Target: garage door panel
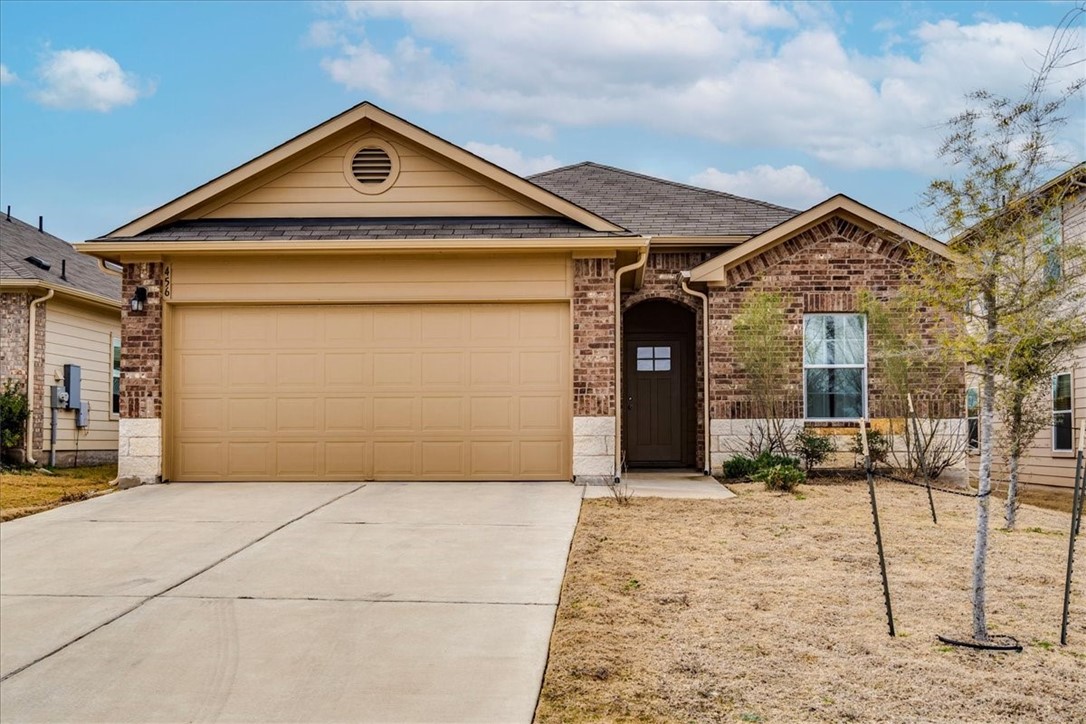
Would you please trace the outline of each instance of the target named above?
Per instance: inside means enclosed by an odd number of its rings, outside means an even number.
[[[417,389],[420,383],[419,374],[420,354],[416,351],[404,352],[374,352],[373,357],[373,387],[378,388],[400,388]]]
[[[500,475],[504,472],[515,468],[514,453],[514,442],[507,440],[496,440],[494,441],[473,441],[470,446],[470,474],[474,476],[483,476]]]
[[[441,432],[460,433],[466,429],[465,400],[461,397],[424,397],[421,401],[421,417],[420,428],[422,432]]]
[[[222,434],[228,429],[224,419],[224,402],[222,398],[216,397],[204,397],[192,396],[181,401],[178,410],[178,432],[183,433],[207,433]]]
[[[247,398],[231,398],[226,401],[226,407],[227,417],[224,432],[252,434],[260,433],[269,434],[275,430],[275,417],[273,413],[273,400],[265,397],[249,397]]]
[[[373,428],[369,422],[371,401],[369,398],[360,396],[344,397],[335,396],[324,398],[325,430],[331,433],[348,433],[365,434]]]
[[[343,479],[361,479],[365,476],[359,472],[371,469],[369,443],[357,441],[329,441],[324,444],[325,452],[325,472],[328,477]]]
[[[378,440],[373,442],[373,476],[375,480],[400,479],[407,479],[417,476],[417,467],[415,463],[416,443],[405,441],[388,441]]]
[[[316,479],[320,477],[322,471],[319,462],[322,452],[322,443],[313,441],[296,442],[286,441],[276,441],[275,446],[276,469],[279,477],[286,479]]]
[[[399,396],[397,397],[376,397],[373,401],[373,431],[379,433],[404,433],[411,434],[418,428],[417,411],[419,400],[413,396]]]
[[[273,383],[275,365],[273,355],[267,352],[253,352],[247,353],[235,352],[230,354],[221,353],[226,359],[227,377],[229,389],[234,390],[246,388],[254,388],[265,392]]]
[[[299,389],[323,387],[321,356],[315,353],[277,353],[276,358],[276,371],[275,386],[280,389]]]
[[[527,396],[519,398],[519,429],[523,432],[529,432],[534,435],[547,434],[557,435],[563,430],[565,413],[563,406],[564,400],[557,396]]]
[[[470,363],[470,382],[472,386],[491,385],[510,385],[514,379],[513,366],[515,353],[506,350],[471,352]]]
[[[276,428],[289,433],[306,433],[313,436],[319,436],[323,428],[321,410],[323,400],[316,397],[303,398],[287,397],[281,397],[276,400]]]
[[[274,457],[271,443],[259,441],[250,441],[246,442],[231,442],[226,445],[226,468],[229,475],[234,476],[244,476],[256,479],[272,479],[274,474],[273,467]]]
[[[569,476],[570,375],[568,305],[549,304],[245,307],[176,307],[172,357],[179,361],[171,381],[169,474],[173,480],[350,480],[563,479]]]
[[[464,460],[465,456],[464,441],[425,441],[420,443],[421,461],[421,472],[423,477],[441,476],[456,479],[464,476],[465,472]]]
[[[560,477],[563,471],[565,458],[567,454],[565,441],[546,440],[521,440],[519,448],[521,467],[524,472],[529,475],[536,475],[542,478],[555,477]]]
[[[226,468],[224,464],[226,456],[225,451],[226,443],[214,439],[214,441],[184,441],[177,446],[178,466],[194,479],[214,479],[222,473]]]

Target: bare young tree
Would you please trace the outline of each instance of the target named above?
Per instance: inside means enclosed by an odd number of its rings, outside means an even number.
[[[787,321],[782,298],[778,293],[753,293],[746,298],[734,320],[734,342],[739,365],[747,377],[752,413],[757,421],[750,434],[752,454],[769,451],[780,454],[788,454],[791,431],[786,421],[788,373],[791,362],[789,348],[785,338]]]
[[[951,163],[953,174],[932,181],[922,203],[933,214],[959,257],[953,268],[918,258],[919,280],[915,288],[925,305],[940,309],[958,321],[943,332],[943,345],[976,371],[980,383],[979,456],[976,526],[972,573],[972,627],[975,640],[989,641],[986,613],[986,571],[996,411],[1006,400],[999,395],[1000,376],[1008,372],[1024,341],[1040,349],[1071,336],[1082,322],[1081,307],[1070,301],[1076,291],[1073,274],[1082,272],[1079,249],[1045,247],[1040,225],[1048,195],[1035,193],[1067,161],[1060,156],[1060,131],[1066,123],[1068,102],[1079,100],[1085,82],[1079,69],[1068,84],[1058,85],[1054,78],[1076,62],[1075,27],[1084,13],[1082,6],[1065,15],[1032,80],[1020,98],[1009,98],[984,90],[969,94],[970,108],[950,120],[940,155]],[[1055,275],[1043,272],[1051,258],[1059,261],[1063,273]]]

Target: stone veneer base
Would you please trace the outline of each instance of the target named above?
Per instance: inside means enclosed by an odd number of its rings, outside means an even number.
[[[143,484],[162,482],[162,430],[161,419],[153,418],[138,419],[122,418],[119,422],[118,447],[118,478],[135,477]]]
[[[614,480],[615,468],[615,418],[611,416],[575,416],[573,420],[573,471],[574,481],[579,484],[607,484]]]

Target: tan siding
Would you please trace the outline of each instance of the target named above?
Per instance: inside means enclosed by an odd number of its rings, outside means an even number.
[[[78,449],[83,450],[116,450],[118,422],[111,414],[111,338],[120,335],[120,312],[112,312],[56,301],[49,301],[45,338],[45,363],[43,373],[45,388],[42,404],[47,413],[45,417],[45,446],[47,450],[51,426],[49,410],[49,387],[57,383],[55,375],[63,375],[63,364],[78,364],[81,368],[81,399],[90,403],[90,427],[78,431]],[[76,446],[75,412],[61,409],[58,413],[57,450],[74,450]]]
[[[172,282],[170,300],[176,302],[303,302],[482,301],[568,299],[572,282],[568,255],[554,254],[531,255],[462,256],[312,257],[296,257],[285,263],[281,257],[194,258],[174,261],[171,266]]]
[[[197,210],[186,218],[368,217],[499,216],[524,216],[551,215],[555,213],[526,199],[512,198],[508,192],[470,172],[454,168],[450,163],[429,155],[405,142],[374,133],[370,134],[391,143],[399,156],[400,172],[395,184],[385,192],[371,196],[358,192],[347,180],[343,171],[344,158],[361,135],[346,142],[338,142],[315,158],[278,176],[241,189],[222,203]]]

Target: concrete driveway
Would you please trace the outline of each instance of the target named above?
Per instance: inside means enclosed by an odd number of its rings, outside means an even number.
[[[0,719],[7,721],[531,721],[541,682],[564,568],[584,489],[566,484],[370,484],[177,484],[137,488],[3,524],[0,531]]]

